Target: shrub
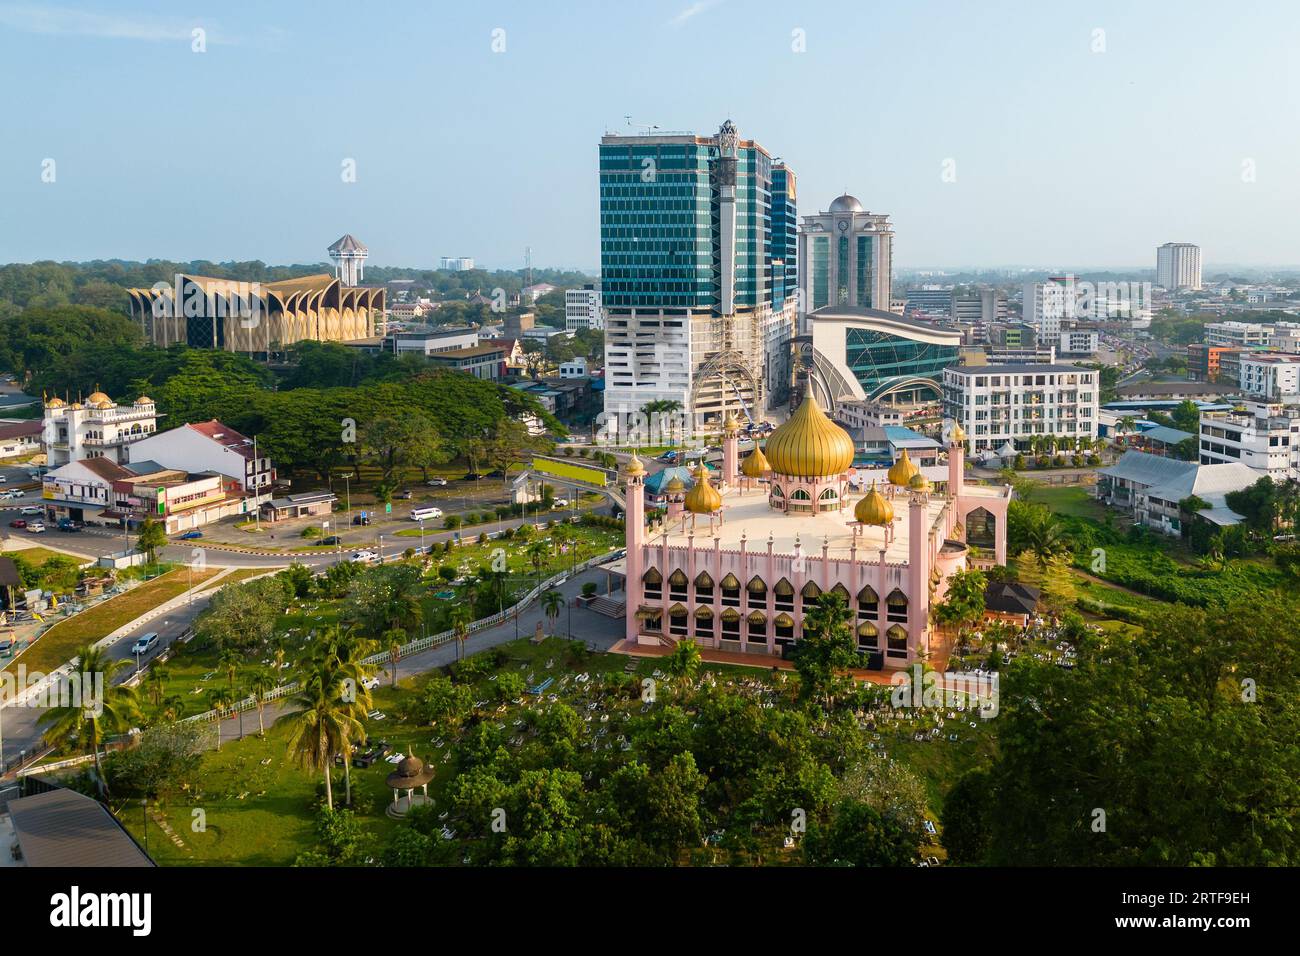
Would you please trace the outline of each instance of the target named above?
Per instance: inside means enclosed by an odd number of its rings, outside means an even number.
[[[456,515],[449,515],[444,518],[444,529],[455,529],[461,527],[462,520],[460,516]]]
[[[322,536],[322,532],[320,528],[314,525],[310,525],[302,529],[301,533],[301,537],[305,539],[314,539]]]
[[[564,455],[567,457],[573,457],[575,453],[575,449],[571,446],[566,446],[563,451]]]

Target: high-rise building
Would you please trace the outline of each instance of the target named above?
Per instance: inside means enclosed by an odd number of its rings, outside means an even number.
[[[1188,243],[1175,243],[1171,242],[1157,247],[1157,271],[1156,284],[1168,290],[1186,289],[1196,291],[1202,288],[1201,253],[1199,246]]]
[[[472,271],[475,267],[475,263],[473,257],[444,257],[440,257],[440,269],[451,271]]]
[[[728,409],[756,419],[769,404],[784,398],[789,379],[788,356],[795,315],[795,296],[787,294],[788,255],[780,272],[774,268],[774,244],[784,251],[795,200],[793,175],[755,141],[741,139],[730,119],[713,136],[658,132],[641,135],[604,135],[599,146],[601,276],[606,335],[605,429],[624,432],[646,404],[658,401],[678,402],[688,431],[721,423]]]
[[[972,452],[989,451],[999,453],[1008,443],[1018,452],[1033,450],[1033,439],[1042,436],[1056,436],[1061,439],[1096,438],[1097,432],[1099,389],[1097,371],[1063,364],[1009,364],[948,368],[943,371],[944,414],[962,426],[969,438]]]
[[[1023,304],[1023,321],[1035,329],[1040,340],[1055,341],[1059,339],[1063,321],[1071,321],[1080,316],[1083,293],[1072,276],[1051,277],[1045,282],[1029,282],[1024,285]]]
[[[827,212],[805,216],[799,234],[799,277],[805,311],[811,312],[826,306],[854,306],[885,311],[890,308],[892,281],[892,247],[893,231],[888,215],[868,212],[855,197],[845,194],[833,199]]]
[[[795,293],[798,286],[798,221],[796,211],[796,178],[794,172],[779,161],[772,166],[771,256],[772,264],[771,282],[774,301],[784,301]]]

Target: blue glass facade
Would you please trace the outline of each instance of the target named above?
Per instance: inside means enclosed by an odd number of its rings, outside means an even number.
[[[732,181],[732,164],[723,159],[713,137],[608,137],[599,147],[600,240],[603,299],[606,308],[717,309],[721,303],[720,226],[724,187]],[[760,147],[742,142],[737,146],[734,167],[735,197],[734,304],[741,309],[773,302],[773,205],[778,196],[782,206],[781,244],[789,243],[788,270],[793,275],[795,231],[793,177],[780,166],[781,189],[774,195],[774,169],[770,158]],[[782,277],[782,287],[794,283]]]
[[[921,342],[898,335],[871,329],[846,329],[845,349],[846,364],[861,384],[868,396],[873,398],[883,393],[895,382],[914,377],[923,377],[936,382],[935,391],[942,380],[943,369],[958,363],[958,347]]]
[[[783,164],[779,163],[772,167],[771,253],[772,265],[771,283],[773,300],[778,303],[793,295],[798,287],[797,244],[796,180],[794,173]]]

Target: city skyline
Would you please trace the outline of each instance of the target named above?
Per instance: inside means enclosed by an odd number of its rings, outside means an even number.
[[[0,200],[11,228],[0,239],[0,261],[123,259],[323,261],[327,242],[350,231],[371,246],[371,265],[434,268],[442,255],[469,255],[486,268],[520,268],[527,245],[535,264],[595,271],[599,260],[596,143],[604,132],[628,134],[642,124],[706,134],[727,118],[799,172],[799,216],[821,212],[843,191],[894,222],[896,270],[984,268],[1154,269],[1154,247],[1173,240],[1202,247],[1207,268],[1296,266],[1300,259],[1286,216],[1300,198],[1296,180],[1283,174],[1300,141],[1278,111],[1300,91],[1300,71],[1285,55],[1286,24],[1299,14],[1277,2],[1220,23],[1209,4],[1186,4],[1181,18],[1106,3],[1074,12],[1009,2],[973,11],[949,2],[873,10],[842,4],[795,12],[775,4],[677,0],[622,10],[585,2],[561,12],[506,5],[488,11],[408,9],[390,20],[351,17],[347,32],[298,3],[265,11],[236,2],[212,18],[158,2],[43,6],[0,1],[0,33],[8,61],[34,92],[11,103],[12,148],[0,156]],[[250,229],[247,210],[260,204],[278,209],[275,232]],[[742,52],[749,67],[738,81],[733,60]],[[89,85],[84,77],[107,75],[114,83]],[[630,48],[647,68],[628,69]]]

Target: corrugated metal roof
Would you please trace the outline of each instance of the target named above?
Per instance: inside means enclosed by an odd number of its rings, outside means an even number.
[[[9,802],[8,809],[25,864],[34,867],[148,867],[155,865],[151,860],[102,805],[90,798],[71,790],[60,788]]]

